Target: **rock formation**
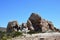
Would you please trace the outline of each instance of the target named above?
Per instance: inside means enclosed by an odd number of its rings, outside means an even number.
[[[24,28],[28,28],[26,29],[31,30],[43,32],[47,32],[51,31],[56,32],[60,32],[60,30],[54,27],[53,23],[44,19],[40,16],[38,14],[32,13],[28,20],[27,19],[27,23],[22,23],[21,27],[19,27],[17,21],[13,21],[8,23],[7,27],[7,31],[10,32],[16,30],[18,31],[19,29],[23,30]]]
[[[17,21],[11,21],[13,22],[8,22],[7,28],[7,32],[18,31],[19,28],[18,25]]]
[[[52,23],[53,22],[48,21],[44,19],[40,16],[38,14],[32,13],[28,20],[30,21],[26,23],[30,26],[27,26],[31,29],[30,27],[32,26],[33,27],[35,31],[39,31],[44,32],[51,30],[52,31],[58,31],[60,30],[56,29]],[[29,23],[30,23],[30,24],[29,25]]]

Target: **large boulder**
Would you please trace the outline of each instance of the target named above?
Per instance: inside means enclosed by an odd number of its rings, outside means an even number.
[[[42,31],[42,26],[40,25],[41,21],[41,18],[38,14],[32,13],[29,19],[31,21],[33,28],[34,26],[35,31],[39,31],[38,30]]]
[[[10,21],[12,22],[8,22],[7,28],[7,32],[18,31],[18,25],[17,21]]]

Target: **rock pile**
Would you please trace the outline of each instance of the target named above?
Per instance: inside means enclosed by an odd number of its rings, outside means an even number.
[[[59,32],[59,29],[55,28],[52,22],[46,20],[41,17],[41,16],[38,15],[38,14],[32,13],[28,20],[29,20],[29,22],[27,22],[27,25],[30,22],[30,25],[32,25],[30,27],[32,26],[35,31],[47,32],[48,31],[49,32],[49,31],[55,31],[55,32],[57,31],[57,32]],[[30,29],[31,29],[31,28]]]
[[[32,13],[28,20],[27,19],[27,23],[23,24],[25,23],[22,23],[21,27],[19,27],[17,21],[13,21],[8,23],[7,30],[9,32],[14,30],[14,29],[18,31],[20,28],[22,30],[24,28],[28,28],[28,30],[31,30],[43,32],[51,32],[49,31],[59,32],[60,30],[54,27],[54,25],[52,24],[53,23],[44,19],[40,16],[38,14]]]

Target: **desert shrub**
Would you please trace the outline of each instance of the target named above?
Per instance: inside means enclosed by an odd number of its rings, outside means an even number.
[[[12,37],[21,36],[22,34],[23,33],[16,31],[18,32],[15,31],[7,34],[8,37]]]
[[[18,32],[18,30],[16,33],[16,31],[9,33],[0,31],[0,38],[1,40],[5,40],[9,39],[13,37],[21,36],[22,34],[22,32]]]
[[[34,31],[29,31],[28,34],[34,34],[36,32]]]
[[[7,37],[4,36],[4,38],[3,36],[1,40],[7,40]]]
[[[32,30],[27,33],[30,34],[42,33],[39,29],[39,31],[34,31]]]
[[[29,34],[34,34],[38,32],[32,30],[27,33]]]
[[[0,31],[0,39],[3,40],[7,40],[6,33],[7,32]]]
[[[12,36],[12,37],[21,36],[23,34],[20,32],[14,32]]]
[[[0,31],[0,36],[1,38],[6,34],[4,32]]]

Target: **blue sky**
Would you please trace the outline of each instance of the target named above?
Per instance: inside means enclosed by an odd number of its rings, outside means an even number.
[[[9,21],[17,20],[19,24],[23,23],[24,22],[25,23],[28,19],[32,12],[37,13],[43,18],[47,20],[52,21],[55,27],[60,28],[60,0],[0,0],[0,26],[5,27],[6,27]]]

